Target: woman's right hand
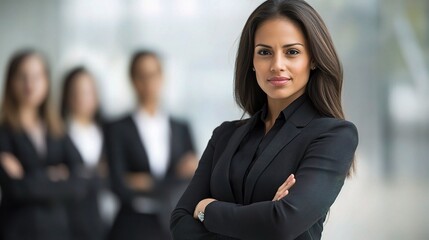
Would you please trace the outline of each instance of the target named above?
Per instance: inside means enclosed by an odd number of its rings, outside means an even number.
[[[15,179],[22,179],[24,175],[24,171],[22,166],[17,158],[12,154],[5,152],[4,152],[0,154],[0,161],[3,168],[10,178]]]
[[[141,191],[149,191],[153,188],[154,184],[154,180],[151,176],[151,175],[147,173],[143,173],[139,172],[140,173],[128,173],[126,176],[126,182],[128,186],[129,187],[134,190]]]
[[[55,182],[68,179],[70,174],[69,171],[68,167],[64,164],[60,164],[53,166],[49,166],[47,169],[47,173],[49,180]]]
[[[287,195],[288,195],[289,191],[290,188],[295,184],[296,180],[294,176],[294,174],[291,174],[285,181],[278,189],[272,201],[276,201],[280,200]]]

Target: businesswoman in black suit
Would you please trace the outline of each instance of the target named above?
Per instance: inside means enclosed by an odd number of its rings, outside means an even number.
[[[71,200],[68,206],[68,210],[73,239],[78,240],[99,240],[103,239],[105,228],[100,214],[99,197],[101,190],[105,187],[106,171],[107,171],[104,150],[104,142],[97,90],[95,80],[90,72],[80,66],[72,69],[66,74],[63,85],[61,108],[61,115],[67,126],[67,133],[74,147],[79,154],[79,160],[83,167],[82,169],[87,176],[89,184],[85,195],[81,198]]]
[[[193,174],[198,163],[196,158],[189,128],[187,124],[172,117],[162,110],[160,106],[160,99],[163,77],[160,59],[155,52],[148,51],[140,51],[135,54],[131,61],[130,74],[133,86],[137,94],[138,102],[138,108],[134,113],[110,125],[107,136],[107,158],[108,156],[112,188],[120,200],[121,206],[110,233],[110,239],[125,239],[129,240],[138,239],[171,239],[168,229],[168,224],[171,212],[174,206],[174,195],[181,195],[177,191],[184,188]]]
[[[312,7],[302,0],[269,0],[260,5],[250,16],[244,27],[240,41],[235,70],[235,95],[238,103],[251,117],[245,120],[226,122],[215,129],[191,182],[172,214],[171,228],[174,239],[268,239],[272,240],[311,239],[320,239],[327,212],[337,196],[351,168],[358,140],[357,131],[354,125],[344,119],[341,103],[342,69],[327,29],[320,17]]]
[[[70,142],[63,133],[59,118],[51,108],[49,102],[49,81],[47,65],[42,56],[34,51],[22,51],[13,56],[7,70],[1,113],[0,140],[0,184],[2,191],[2,199],[0,207],[1,239],[8,240],[70,240],[70,232],[68,219],[65,207],[65,201],[81,196],[85,190],[86,186],[85,180],[79,176],[80,170],[76,152],[71,148]]]

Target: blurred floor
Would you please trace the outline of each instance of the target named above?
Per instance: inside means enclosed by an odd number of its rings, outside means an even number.
[[[323,239],[370,240],[425,240],[429,239],[429,181],[417,181],[410,178],[397,179],[387,182],[379,177],[373,176],[367,173],[373,172],[365,162],[359,162],[357,174],[352,178],[347,180],[340,195],[334,205],[331,209],[330,214],[325,226]]]

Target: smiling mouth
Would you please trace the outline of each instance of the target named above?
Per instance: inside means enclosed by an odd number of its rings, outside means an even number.
[[[280,87],[285,85],[289,83],[290,81],[291,83],[292,78],[288,77],[285,77],[277,76],[275,77],[269,78],[268,81],[270,84],[276,87]]]

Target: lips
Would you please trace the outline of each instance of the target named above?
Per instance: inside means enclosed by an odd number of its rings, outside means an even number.
[[[276,87],[280,87],[285,85],[289,83],[292,79],[288,77],[276,76],[275,77],[269,78],[268,81],[270,84]]]

